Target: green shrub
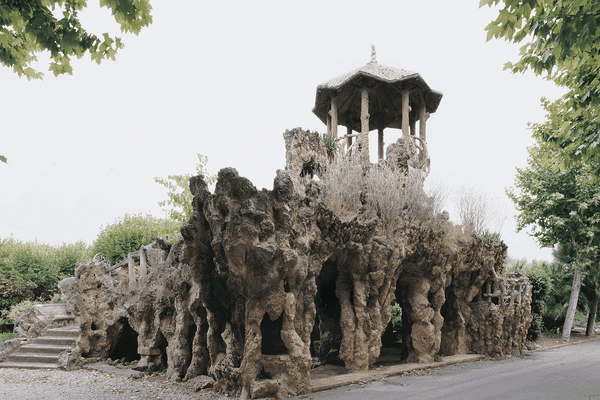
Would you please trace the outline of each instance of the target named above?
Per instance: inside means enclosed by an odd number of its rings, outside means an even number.
[[[392,301],[391,308],[391,322],[395,332],[400,332],[400,329],[402,325],[402,309],[395,299]]]
[[[3,318],[6,324],[16,324],[17,321],[20,315],[30,310],[35,305],[43,302],[35,302],[30,300],[26,300],[19,303],[12,305],[9,310],[5,310],[0,314]]]
[[[543,325],[542,318],[550,284],[548,277],[542,269],[531,269],[526,272],[532,287],[532,292],[531,313],[533,318],[527,334],[527,340],[532,341],[536,341],[539,337],[543,329]]]
[[[141,246],[149,244],[156,240],[156,236],[165,236],[176,237],[180,224],[171,220],[156,218],[150,215],[144,215],[140,214],[134,215],[126,214],[123,218],[118,219],[112,224],[104,227],[92,245],[93,253],[106,255],[111,265],[113,265],[127,258],[128,253],[137,251]]]
[[[481,235],[482,239],[488,243],[496,243],[501,241],[501,234],[498,232],[493,232],[486,230]]]
[[[337,143],[336,142],[334,136],[331,134],[322,134],[322,139],[327,148],[328,155],[332,155],[336,148]]]
[[[25,300],[38,299],[42,301],[48,301],[57,290],[57,284],[61,279],[73,275],[75,263],[90,256],[89,249],[85,243],[65,244],[59,247],[50,246],[36,242],[22,242],[9,237],[9,239],[0,240],[0,316],[5,313],[13,306]],[[0,330],[7,329],[6,325],[11,325],[7,320],[0,320]]]
[[[18,335],[13,333],[7,332],[3,333],[0,333],[0,343],[2,343],[2,342],[17,338],[18,336]]]

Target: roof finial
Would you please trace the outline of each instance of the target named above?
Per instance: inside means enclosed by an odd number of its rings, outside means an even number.
[[[377,63],[376,56],[376,52],[375,47],[372,43],[371,45],[371,62],[373,62]]]

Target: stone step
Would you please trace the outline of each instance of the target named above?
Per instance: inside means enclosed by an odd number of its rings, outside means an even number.
[[[0,368],[8,368],[31,369],[57,369],[59,364],[51,363],[24,363],[4,362],[0,362]]]
[[[54,345],[46,344],[26,344],[17,349],[15,353],[39,353],[54,354],[58,354],[73,347],[70,346]]]
[[[69,326],[68,327],[60,328],[53,328],[47,329],[46,334],[43,336],[47,336],[58,337],[56,336],[64,337],[68,337],[77,338],[79,335],[79,327]]]
[[[59,354],[35,353],[17,353],[19,352],[11,354],[8,358],[8,362],[17,363],[23,363],[46,364],[58,364]]]
[[[58,368],[58,360],[60,353],[74,347],[76,341],[79,334],[79,328],[73,325],[69,325],[61,328],[54,328],[48,329],[43,336],[32,339],[29,343],[21,346],[13,353],[8,358],[7,362],[0,362],[0,368],[11,368],[32,369],[49,368],[54,369]]]
[[[72,337],[56,336],[43,336],[32,339],[31,344],[40,345],[51,345],[62,346],[73,347],[75,343],[76,339]]]

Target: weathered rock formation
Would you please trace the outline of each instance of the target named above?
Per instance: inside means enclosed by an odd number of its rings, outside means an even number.
[[[75,278],[60,285],[69,308],[79,315],[82,333],[77,346],[84,357],[140,358],[139,367],[155,370],[165,367],[178,380],[208,373],[216,379],[215,389],[245,398],[276,397],[307,392],[310,388],[310,372],[313,358],[344,363],[349,371],[366,370],[376,362],[391,315],[390,305],[395,298],[403,308],[402,345],[409,362],[431,362],[436,354],[476,353],[499,355],[521,352],[530,320],[531,287],[525,277],[504,277],[502,267],[506,257],[506,246],[471,235],[449,222],[446,215],[431,215],[419,223],[408,223],[401,218],[392,231],[381,224],[383,210],[370,209],[369,193],[361,193],[361,203],[352,216],[342,218],[322,200],[323,183],[313,178],[327,175],[328,153],[318,134],[295,129],[286,132],[286,169],[277,171],[272,190],[258,190],[232,168],[221,169],[214,193],[210,192],[201,175],[190,179],[194,214],[181,228],[182,239],[173,243],[160,239],[112,267],[97,261],[79,264]],[[387,155],[399,174],[411,169],[397,164],[408,158],[392,148]]]

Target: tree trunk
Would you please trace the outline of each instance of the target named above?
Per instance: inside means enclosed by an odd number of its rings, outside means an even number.
[[[591,307],[588,319],[586,331],[586,336],[593,336],[595,332],[595,328],[594,326],[597,314],[598,308],[598,298],[597,291],[594,291],[594,300]]]
[[[569,342],[571,330],[573,326],[574,318],[578,300],[581,284],[581,276],[577,265],[575,271],[570,297],[569,304],[565,321],[563,326],[562,339]]]

